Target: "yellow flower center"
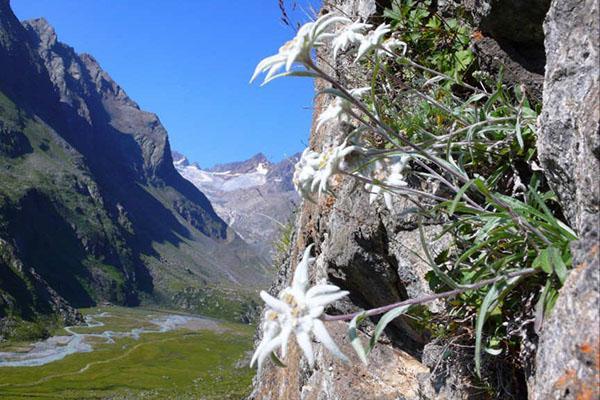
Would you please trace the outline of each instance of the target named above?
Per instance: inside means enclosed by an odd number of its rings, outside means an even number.
[[[273,321],[277,320],[278,316],[279,315],[275,312],[271,310],[269,310],[266,314],[266,319],[272,321]]]

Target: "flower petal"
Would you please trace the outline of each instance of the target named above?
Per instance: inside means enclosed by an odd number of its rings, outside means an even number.
[[[305,295],[307,299],[317,295],[333,292],[339,291],[341,289],[337,286],[328,284],[320,284],[312,287],[307,291]]]
[[[291,334],[292,330],[292,326],[288,323],[282,327],[282,330],[279,336],[281,340],[281,354],[282,358],[286,356],[289,337]]]
[[[392,197],[391,193],[390,193],[386,191],[383,196],[384,196],[384,200],[385,204],[389,211],[393,209],[393,204]]]
[[[313,321],[313,332],[318,341],[322,343],[331,353],[345,362],[349,362],[349,360],[340,350],[329,334],[325,326],[321,320],[317,319]]]
[[[298,264],[294,273],[292,281],[292,288],[299,289],[304,292],[308,283],[308,264],[314,260],[314,258],[310,257],[310,253],[314,245],[315,244],[310,244],[305,250],[302,259]]]
[[[328,18],[323,18],[323,20],[319,22],[320,21],[317,22],[315,32],[314,30],[315,37],[316,35],[315,39],[323,33],[329,25],[340,22],[341,23],[347,24],[352,22],[349,18],[341,16],[336,16],[332,15],[332,17]]]
[[[282,61],[282,57],[280,54],[277,54],[267,57],[259,62],[250,81],[251,84],[256,78],[259,75],[274,64]]]
[[[322,306],[318,306],[314,307],[310,307],[309,314],[308,312],[308,317],[312,320],[319,317],[324,311],[324,307]]]
[[[276,334],[276,330],[275,329],[265,330],[263,338],[257,347],[253,355],[250,363],[250,367],[251,367],[255,364],[263,350],[274,338]]]
[[[259,368],[261,367],[263,363],[265,358],[270,355],[271,352],[281,345],[281,336],[277,336],[269,342],[265,344],[257,358],[257,363]]]
[[[264,79],[266,81],[270,81],[273,76],[286,64],[282,61],[281,62],[277,62],[271,65],[267,74]]]
[[[307,359],[308,362],[311,367],[314,365],[314,356],[311,341],[308,333],[304,332],[300,332],[296,334],[296,340],[299,346],[302,350]]]
[[[356,55],[355,63],[363,57],[367,52],[373,48],[373,45],[367,40],[369,39],[364,39],[361,43],[357,52],[357,57]]]
[[[348,295],[349,291],[339,291],[339,292],[328,294],[318,295],[306,300],[307,306],[312,307],[325,306],[338,300]]]
[[[275,311],[279,313],[285,313],[289,312],[289,306],[284,302],[272,296],[266,292],[261,290],[260,295],[260,296],[267,305]]]
[[[285,70],[289,72],[294,62],[298,61],[299,57],[302,53],[302,48],[297,45],[299,47],[294,47],[294,49],[290,51],[290,52],[287,57],[287,59],[285,65]]]

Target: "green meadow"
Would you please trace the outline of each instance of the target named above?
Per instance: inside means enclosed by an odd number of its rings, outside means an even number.
[[[254,371],[248,368],[247,356],[252,347],[253,327],[231,323],[210,321],[205,327],[184,328],[164,333],[145,333],[137,340],[130,338],[117,339],[114,344],[106,344],[99,340],[94,345],[94,351],[87,353],[77,353],[46,365],[34,367],[0,367],[0,399],[8,399],[220,399],[240,399],[249,393]],[[151,327],[148,315],[159,316],[159,312],[152,310],[110,307],[84,310],[84,313],[93,314],[108,311],[111,316],[100,320],[106,324],[102,327],[86,328],[76,328],[79,333],[97,333],[107,330],[128,331],[134,328]],[[6,352],[9,346],[3,346]]]

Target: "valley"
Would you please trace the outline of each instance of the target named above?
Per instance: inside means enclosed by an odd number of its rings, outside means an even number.
[[[106,307],[95,307],[81,310],[89,325],[59,330],[53,333],[52,345],[46,346],[38,353],[38,357],[20,358],[27,361],[19,366],[6,366],[10,358],[13,363],[22,355],[35,348],[29,342],[4,344],[0,346],[0,399],[46,398],[53,399],[85,399],[100,398],[123,399],[238,399],[248,393],[254,371],[248,368],[247,353],[252,346],[253,326],[218,321],[191,315],[140,308]],[[43,357],[52,353],[60,355],[60,349],[68,347],[75,339],[79,344],[79,350],[53,360]]]
[[[75,309],[107,303],[123,306],[146,306],[174,308],[227,320],[248,322],[252,316],[258,288],[270,281],[269,261],[220,217],[205,194],[178,173],[173,164],[168,134],[157,115],[143,110],[90,54],[81,53],[59,40],[57,32],[43,17],[21,22],[15,17],[8,0],[0,0],[0,194],[0,340],[15,340],[34,325],[40,327],[39,336],[54,326],[73,325],[82,321]]]

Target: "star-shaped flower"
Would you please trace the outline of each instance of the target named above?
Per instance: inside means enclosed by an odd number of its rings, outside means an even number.
[[[338,51],[343,51],[347,49],[350,45],[360,43],[364,38],[363,32],[367,29],[371,28],[373,26],[365,23],[361,23],[357,20],[351,24],[344,27],[344,29],[337,33],[331,44],[333,51],[333,59],[335,60],[337,56]]]
[[[365,188],[369,193],[369,203],[371,204],[378,198],[380,194],[383,194],[385,206],[391,211],[393,207],[392,197],[395,189],[396,188],[407,186],[403,172],[410,158],[409,156],[402,156],[390,166],[389,161],[383,162],[379,160],[374,163],[374,167],[371,174],[374,182],[365,184]]]
[[[381,57],[389,57],[395,54],[395,50],[400,49],[403,56],[406,54],[407,48],[407,44],[404,42],[396,38],[390,38],[386,40],[381,44],[381,49],[378,50],[377,54]]]
[[[268,308],[263,323],[263,338],[257,347],[251,361],[251,366],[257,364],[261,367],[266,357],[279,347],[281,351],[280,355],[283,359],[286,355],[289,337],[293,333],[299,346],[303,352],[311,366],[314,364],[314,355],[311,340],[311,334],[338,358],[348,362],[347,357],[342,353],[329,334],[324,324],[319,318],[327,305],[336,301],[347,295],[348,291],[341,291],[339,287],[328,284],[320,284],[309,288],[308,265],[315,259],[310,257],[311,245],[305,251],[301,261],[296,268],[291,285],[282,290],[277,299],[264,291],[260,293]]]
[[[318,116],[316,130],[317,130],[325,123],[331,120],[337,119],[341,122],[349,122],[348,112],[353,105],[349,99],[342,97],[336,97],[333,102],[329,104],[327,108]],[[349,90],[351,96],[358,100],[366,93],[367,93],[372,89],[369,87],[362,87]]]
[[[383,39],[383,36],[391,31],[390,25],[386,24],[380,24],[375,30],[371,31],[361,40],[360,44],[355,61],[356,62],[369,52],[375,48],[380,44]]]
[[[276,75],[283,67],[287,73],[291,70],[293,64],[297,63],[305,65],[311,63],[311,50],[323,44],[322,40],[332,36],[325,31],[333,24],[339,22],[347,23],[351,21],[348,18],[339,16],[333,13],[324,15],[315,21],[304,24],[298,31],[295,37],[280,48],[277,54],[268,57],[264,59],[258,64],[250,81],[251,84],[261,73],[266,73],[263,85],[281,75]]]
[[[293,182],[299,194],[304,198],[310,198],[311,193],[313,193],[312,188],[314,182],[321,164],[321,155],[318,153],[307,148],[303,152],[298,162],[295,166],[295,170],[293,176]]]
[[[359,146],[349,145],[344,141],[341,145],[337,146],[322,154],[306,149],[303,153],[298,163],[296,164],[293,179],[294,184],[299,194],[305,198],[312,200],[311,194],[316,193],[320,194],[329,191],[329,180],[332,176],[341,172],[349,170],[346,158],[352,153],[363,154],[366,150]]]

